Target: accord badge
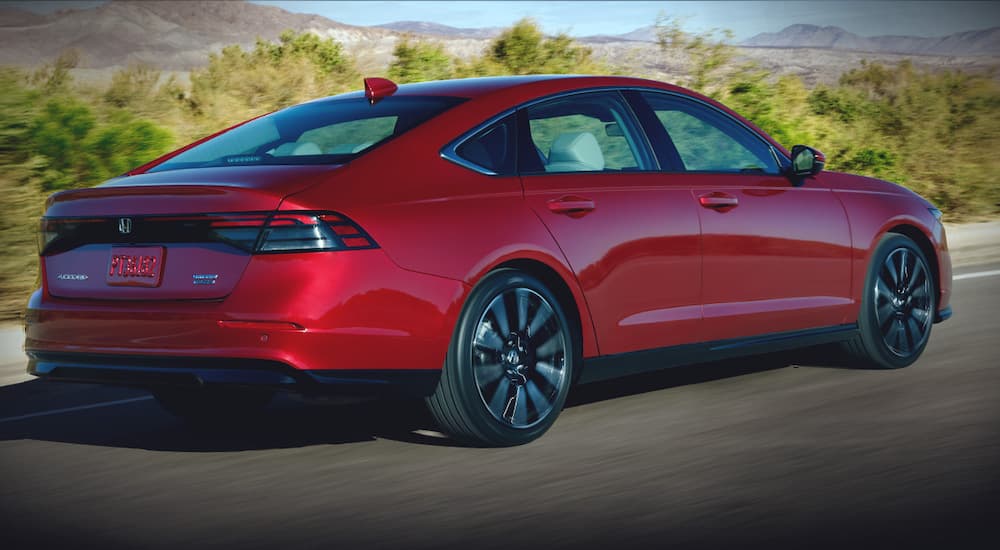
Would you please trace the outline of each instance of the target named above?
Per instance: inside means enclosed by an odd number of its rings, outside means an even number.
[[[193,285],[215,285],[217,280],[219,276],[218,274],[192,274],[192,281]]]

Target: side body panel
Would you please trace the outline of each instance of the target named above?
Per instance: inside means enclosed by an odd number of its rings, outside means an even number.
[[[553,234],[578,279],[592,313],[596,332],[602,354],[614,354],[697,341],[701,339],[701,262],[698,218],[691,203],[689,188],[667,184],[660,174],[620,173],[581,173],[575,174],[524,176],[525,200]],[[582,215],[551,212],[548,202],[574,196],[592,200],[596,208]]]
[[[831,191],[813,178],[796,188],[783,176],[728,174],[686,174],[671,176],[689,183],[693,190],[692,203],[697,204],[702,195],[721,194],[737,198],[739,204],[730,208],[698,207],[702,229],[704,262],[703,287],[706,340],[717,340],[843,324],[852,321],[851,270],[851,234],[843,207]]]

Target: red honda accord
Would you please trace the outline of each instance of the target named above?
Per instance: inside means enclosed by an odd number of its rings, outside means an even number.
[[[713,100],[665,83],[624,77],[528,76],[443,81],[398,86],[385,79],[365,79],[365,90],[317,100],[260,117],[185,147],[94,188],[60,192],[50,197],[39,238],[43,287],[32,295],[25,318],[29,372],[47,379],[148,387],[165,409],[184,418],[205,420],[242,415],[265,406],[275,391],[422,395],[443,430],[474,445],[515,445],[534,440],[554,423],[573,384],[696,362],[837,341],[858,365],[897,369],[913,363],[926,347],[932,324],[950,317],[951,266],[939,210],[901,186],[865,177],[823,171],[824,155],[804,145],[787,150],[752,124]]]

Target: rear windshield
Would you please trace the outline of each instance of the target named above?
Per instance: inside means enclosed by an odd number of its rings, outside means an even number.
[[[245,124],[194,147],[152,168],[149,172],[202,167],[289,164],[342,164],[407,131],[462,101],[461,98],[433,96],[429,97],[388,97],[372,105],[363,97],[322,100],[288,108]]]

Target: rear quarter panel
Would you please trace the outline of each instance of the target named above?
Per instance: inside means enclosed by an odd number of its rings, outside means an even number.
[[[440,148],[466,130],[495,114],[494,106],[484,110],[476,109],[457,119],[453,116],[432,121],[353,161],[350,168],[329,181],[288,197],[282,209],[312,208],[336,210],[352,218],[374,238],[393,262],[403,269],[461,281],[472,287],[493,268],[511,260],[531,260],[543,264],[559,275],[569,288],[580,316],[584,357],[599,355],[588,306],[565,258],[555,241],[535,214],[525,203],[519,177],[486,177],[440,158]]]

